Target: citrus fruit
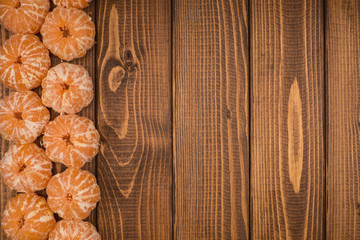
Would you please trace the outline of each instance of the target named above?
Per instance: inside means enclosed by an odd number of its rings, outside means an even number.
[[[0,79],[7,87],[12,88],[18,91],[25,91],[40,86],[42,79],[46,76],[51,64],[48,50],[42,43],[37,36],[30,34],[17,34],[10,37],[0,48]]]
[[[58,222],[57,222],[53,230],[50,232],[49,236],[49,240],[68,240],[66,239],[73,240],[101,240],[100,234],[98,233],[96,229],[91,223],[82,221],[83,220],[62,220]]]
[[[50,114],[47,108],[43,105],[41,100],[35,92],[29,91],[24,92],[14,92],[0,101],[0,132],[5,139],[23,144],[33,142],[42,132],[44,127],[50,118]]]
[[[96,182],[96,178],[90,172],[74,168],[69,168],[61,173],[54,175],[50,180],[47,186],[46,191],[48,197],[47,201],[51,210],[58,214],[62,219],[84,219],[89,216],[91,212],[95,207],[100,198],[100,189]]]
[[[11,145],[9,149],[5,154],[0,163],[0,173],[5,184],[12,189],[14,189],[19,192],[33,192],[41,190],[46,188],[46,186],[52,175],[52,163],[46,156],[44,150],[33,143],[21,145],[19,144]]]
[[[90,104],[93,98],[93,82],[87,70],[83,66],[67,63],[62,63],[50,69],[46,77],[42,83],[42,100],[45,105],[60,113],[77,113],[84,107]]]
[[[23,239],[32,240],[44,240],[48,238],[49,233],[53,228],[56,222],[53,213],[49,208],[45,199],[41,197],[34,193],[24,193],[22,194],[18,194],[16,197],[12,198],[7,202],[5,210],[2,215],[1,226],[4,231],[6,236],[11,239],[20,240],[25,240]]]
[[[69,167],[81,168],[86,162],[91,160],[98,152],[99,146],[99,135],[93,123],[90,119],[76,115],[60,115],[46,125],[44,131],[43,144],[46,149],[47,156],[54,162],[60,162]]]
[[[87,7],[91,1],[92,0],[53,0],[53,1],[56,6],[60,6],[68,8],[70,7],[74,7],[80,9]]]
[[[49,11],[50,5],[49,0],[0,0],[0,24],[8,30],[14,33],[30,33],[35,34],[39,32],[41,27],[44,22],[45,18]]]
[[[91,49],[94,44],[95,30],[95,26],[88,14],[81,10],[73,8],[56,7],[53,11],[48,14],[41,29],[44,45],[54,54],[60,58],[67,61],[82,57],[85,55],[87,50]]]

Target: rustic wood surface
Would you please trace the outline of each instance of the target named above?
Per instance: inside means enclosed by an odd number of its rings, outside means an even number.
[[[323,16],[324,6],[322,1],[285,0],[279,1],[274,0],[268,1],[253,1],[251,6],[250,45],[251,71],[250,75],[251,89],[251,210],[251,226],[253,239],[322,239],[325,231],[324,226],[324,179],[325,175],[324,142],[324,29]]]
[[[175,179],[174,186],[174,234],[176,239],[247,239],[249,235],[249,169],[248,124],[249,120],[248,103],[249,96],[248,87],[248,28],[247,1],[207,1],[175,0],[173,8],[174,15],[173,32],[173,87],[174,175]]]
[[[106,1],[97,1],[97,24],[98,28],[97,43],[97,112],[98,126],[101,136],[101,149],[98,159],[98,180],[102,193],[102,199],[98,207],[98,227],[103,239],[170,239],[172,235],[172,156],[171,131],[171,2],[166,0],[127,0],[121,1],[110,0]]]
[[[360,138],[359,130],[360,112],[360,79],[359,70],[360,62],[359,58],[360,52],[360,2],[356,0],[329,0],[327,4],[326,13],[326,28],[327,96],[327,146],[328,151],[327,160],[328,164],[327,169],[327,238],[336,240],[345,239],[360,239],[360,185],[359,181],[360,175],[359,171],[360,169],[360,146],[359,142]]]
[[[360,33],[360,2],[355,0],[252,0],[94,0],[84,10],[92,16],[97,28],[96,44],[84,58],[72,61],[87,68],[95,83],[95,100],[79,114],[94,120],[101,136],[100,154],[84,167],[96,175],[102,191],[101,200],[96,209],[87,220],[95,224],[104,240],[137,239],[343,239],[360,239],[359,154],[360,81],[359,77]],[[0,183],[0,217],[8,199],[16,194]],[[0,45],[11,35],[1,26]],[[1,138],[0,156],[7,151],[9,143]],[[0,98],[8,95],[10,91],[0,84]],[[62,164],[55,164],[54,173],[66,169]],[[53,67],[62,61],[52,56]],[[0,240],[7,239],[1,231]],[[52,119],[59,114],[52,112]]]

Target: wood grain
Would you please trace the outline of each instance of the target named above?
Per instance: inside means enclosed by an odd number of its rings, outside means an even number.
[[[172,159],[171,134],[171,2],[167,0],[123,0],[119,1],[109,0],[105,1],[97,1],[97,22],[98,28],[97,43],[97,111],[98,126],[101,136],[101,152],[98,159],[98,179],[102,192],[102,199],[98,208],[98,227],[103,239],[170,239],[172,235]]]
[[[94,101],[79,114],[94,120],[101,135],[101,149],[98,157],[84,167],[96,175],[102,191],[102,198],[97,208],[87,220],[96,225],[103,239],[356,239],[360,239],[360,175],[359,171],[360,133],[360,74],[360,2],[355,0],[260,0],[256,1],[240,0],[93,0],[86,10],[97,24],[97,45],[83,58],[71,61],[87,68],[94,81],[96,92]],[[8,199],[17,194],[0,183],[0,217]],[[8,142],[0,138],[0,157],[8,150]],[[1,26],[0,31],[0,45],[11,35]],[[9,94],[9,89],[0,84],[0,98]],[[55,164],[54,174],[66,168],[60,164]],[[52,55],[52,66],[59,64],[62,60]],[[327,158],[327,167],[325,172],[325,149]],[[7,239],[1,231],[0,240]],[[52,111],[52,119],[59,115]]]
[[[301,178],[302,174],[303,162],[303,146],[304,148],[303,135],[302,108],[302,104],[299,86],[296,77],[291,86],[290,90],[288,106],[287,126],[288,136],[288,150],[289,170],[288,168],[290,182],[292,183],[294,192],[298,194],[300,190]]]
[[[173,32],[173,90],[174,172],[175,176],[174,203],[174,233],[175,239],[249,239],[249,201],[248,187],[249,167],[248,124],[249,120],[248,101],[248,28],[247,1],[223,0],[214,1],[210,0],[197,1],[185,0],[175,0],[173,8],[174,15]]]
[[[251,52],[251,135],[251,227],[252,239],[322,239],[324,235],[324,180],[325,174],[324,141],[324,42],[323,1],[284,0],[280,1],[268,0],[252,1],[251,10]]]
[[[327,172],[327,238],[339,240],[342,239],[360,239],[360,172],[360,104],[360,72],[359,68],[360,64],[359,56],[360,52],[360,2],[355,0],[328,0],[326,11],[326,38],[327,90],[327,157],[328,161]]]

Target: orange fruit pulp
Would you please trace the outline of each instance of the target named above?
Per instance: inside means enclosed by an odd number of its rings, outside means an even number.
[[[87,50],[91,49],[95,42],[95,25],[88,14],[81,10],[74,8],[70,8],[56,7],[53,11],[48,14],[41,29],[41,33],[43,37],[43,43],[53,54],[64,60],[68,61],[85,56]]]
[[[24,92],[13,92],[8,96],[0,100],[0,132],[3,137],[8,140],[23,144],[33,142],[42,132],[46,124],[50,118],[49,110],[43,105],[41,100],[35,92],[29,91]]]
[[[87,7],[91,1],[92,0],[53,0],[53,1],[56,6],[60,6],[68,8],[70,7],[74,7],[80,9]]]
[[[50,179],[52,175],[52,163],[47,157],[44,150],[33,143],[21,145],[17,144],[11,145],[9,149],[1,160],[0,165],[0,173],[4,183],[9,187],[19,192],[33,192],[41,190],[46,188],[47,184]]]
[[[91,212],[95,207],[100,198],[100,189],[96,182],[94,175],[87,171],[73,168],[69,168],[61,173],[54,175],[50,180],[46,189],[48,197],[47,201],[51,210],[58,214],[62,219],[84,219],[89,216]]]
[[[50,5],[49,0],[0,0],[0,24],[8,30],[14,33],[22,33],[26,34],[28,33],[35,34],[39,32],[41,27],[44,22],[45,18],[49,11]]]
[[[19,194],[15,197],[11,198],[7,203],[5,209],[3,213],[1,222],[1,226],[4,231],[6,236],[11,239],[16,239],[43,240],[47,239],[50,231],[52,230],[56,222],[52,211],[50,210],[46,201],[43,197],[41,197],[34,193],[22,193],[24,194]]]
[[[85,163],[89,161],[98,153],[99,147],[99,135],[93,123],[90,119],[76,115],[60,115],[46,125],[43,138],[43,144],[46,149],[47,156],[54,162],[60,162],[69,167],[81,168]]]
[[[42,100],[45,105],[60,113],[66,113],[70,114],[79,112],[91,102],[94,96],[93,89],[93,82],[87,70],[83,66],[67,63],[62,63],[50,69],[46,77],[42,83]]]
[[[51,62],[50,61],[49,52],[37,36],[30,34],[14,34],[0,47],[0,80],[8,87],[20,91],[30,90],[39,86],[49,70]]]
[[[101,240],[100,234],[98,233],[96,229],[91,223],[82,221],[83,220],[62,220],[58,222],[57,222],[53,230],[50,232],[49,236],[49,240],[62,240],[66,239],[79,240]]]

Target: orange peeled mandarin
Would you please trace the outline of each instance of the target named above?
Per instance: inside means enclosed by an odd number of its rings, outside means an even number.
[[[71,114],[81,111],[83,107],[89,105],[93,98],[93,82],[87,70],[83,66],[67,63],[62,63],[50,69],[46,77],[42,83],[42,100],[45,105],[60,113],[67,113]]]
[[[89,216],[91,212],[95,207],[100,198],[100,189],[96,182],[94,175],[87,171],[73,168],[69,168],[61,173],[54,175],[50,180],[47,186],[46,191],[48,197],[47,201],[50,208],[53,212],[58,213],[59,216],[64,219],[84,219]]]
[[[99,135],[93,123],[90,119],[76,115],[60,115],[46,125],[43,138],[43,144],[46,149],[47,156],[54,162],[60,162],[69,167],[81,168],[85,163],[89,161],[98,153],[99,147]]]
[[[48,239],[49,232],[52,230],[56,222],[52,211],[50,210],[46,201],[43,197],[41,197],[34,193],[22,193],[24,194],[19,194],[15,197],[10,199],[7,203],[5,209],[3,213],[1,222],[1,226],[4,231],[6,236],[11,239],[18,240],[43,240]]]
[[[62,220],[58,222],[57,222],[54,228],[50,233],[49,236],[49,240],[101,240],[101,237],[94,226],[91,223],[82,221],[83,220]]]
[[[0,173],[5,184],[12,189],[14,189],[19,192],[33,192],[45,189],[49,180],[52,176],[52,163],[46,156],[44,150],[33,143],[21,145],[19,144],[11,145],[9,149],[1,160],[0,165]]]
[[[56,7],[53,11],[48,14],[41,29],[41,33],[43,37],[43,43],[53,54],[64,60],[68,61],[85,56],[87,50],[91,49],[95,42],[95,26],[88,14],[81,10],[73,8]]]
[[[0,80],[8,87],[20,91],[25,91],[40,86],[42,79],[46,76],[51,64],[49,54],[49,52],[37,36],[30,34],[17,34],[10,37],[0,48]]]
[[[74,7],[80,9],[87,7],[91,1],[92,0],[53,0],[53,1],[56,6],[60,6],[68,8],[70,7]]]
[[[0,24],[4,26],[8,30],[14,33],[28,33],[35,34],[39,32],[41,27],[44,22],[45,18],[49,11],[50,5],[49,0],[0,0]]]
[[[8,140],[23,144],[35,141],[38,136],[40,136],[46,124],[50,118],[49,110],[43,105],[41,100],[35,92],[29,91],[24,92],[14,92],[0,101],[0,132],[3,137]]]

